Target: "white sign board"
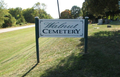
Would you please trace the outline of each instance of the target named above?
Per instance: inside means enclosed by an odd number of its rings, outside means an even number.
[[[40,19],[39,22],[39,37],[84,37],[84,29],[85,23],[84,19]]]

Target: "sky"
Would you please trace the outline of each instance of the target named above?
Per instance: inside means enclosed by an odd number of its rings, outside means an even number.
[[[58,12],[57,1],[58,0],[5,0],[3,1],[7,4],[7,8],[11,8],[22,7],[20,8],[25,9],[33,7],[34,4],[38,2],[43,3],[47,6],[46,10],[44,10],[54,18],[59,18]],[[85,0],[59,0],[59,2],[60,12],[61,12],[67,9],[71,9],[73,5],[74,6],[75,5],[81,8],[82,8],[82,5]]]

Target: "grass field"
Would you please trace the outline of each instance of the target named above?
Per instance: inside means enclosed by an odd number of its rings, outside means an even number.
[[[50,77],[120,77],[120,22],[112,22],[111,24],[112,28],[107,28],[106,25],[102,25],[90,24],[89,27],[88,36],[88,54],[84,54],[84,39],[82,38],[41,38],[39,39],[40,57],[40,63],[36,65],[36,57],[35,38],[35,33],[34,28],[31,28],[14,31],[10,32],[2,33],[0,35],[0,77]],[[99,26],[99,29],[94,28]]]

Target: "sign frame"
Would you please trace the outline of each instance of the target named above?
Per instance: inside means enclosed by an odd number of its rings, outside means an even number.
[[[85,22],[84,24],[84,19],[39,19],[39,37],[80,37],[84,38],[84,26]]]

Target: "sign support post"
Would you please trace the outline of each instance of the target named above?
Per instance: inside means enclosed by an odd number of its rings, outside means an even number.
[[[39,17],[35,17],[35,29],[36,41],[36,53],[37,59],[37,63],[39,63]]]
[[[85,37],[84,42],[85,40],[84,44],[85,42],[84,50],[86,55],[87,51],[88,45],[87,46],[88,42],[88,18],[90,17],[85,17],[85,31],[84,29],[85,33],[84,39]]]

